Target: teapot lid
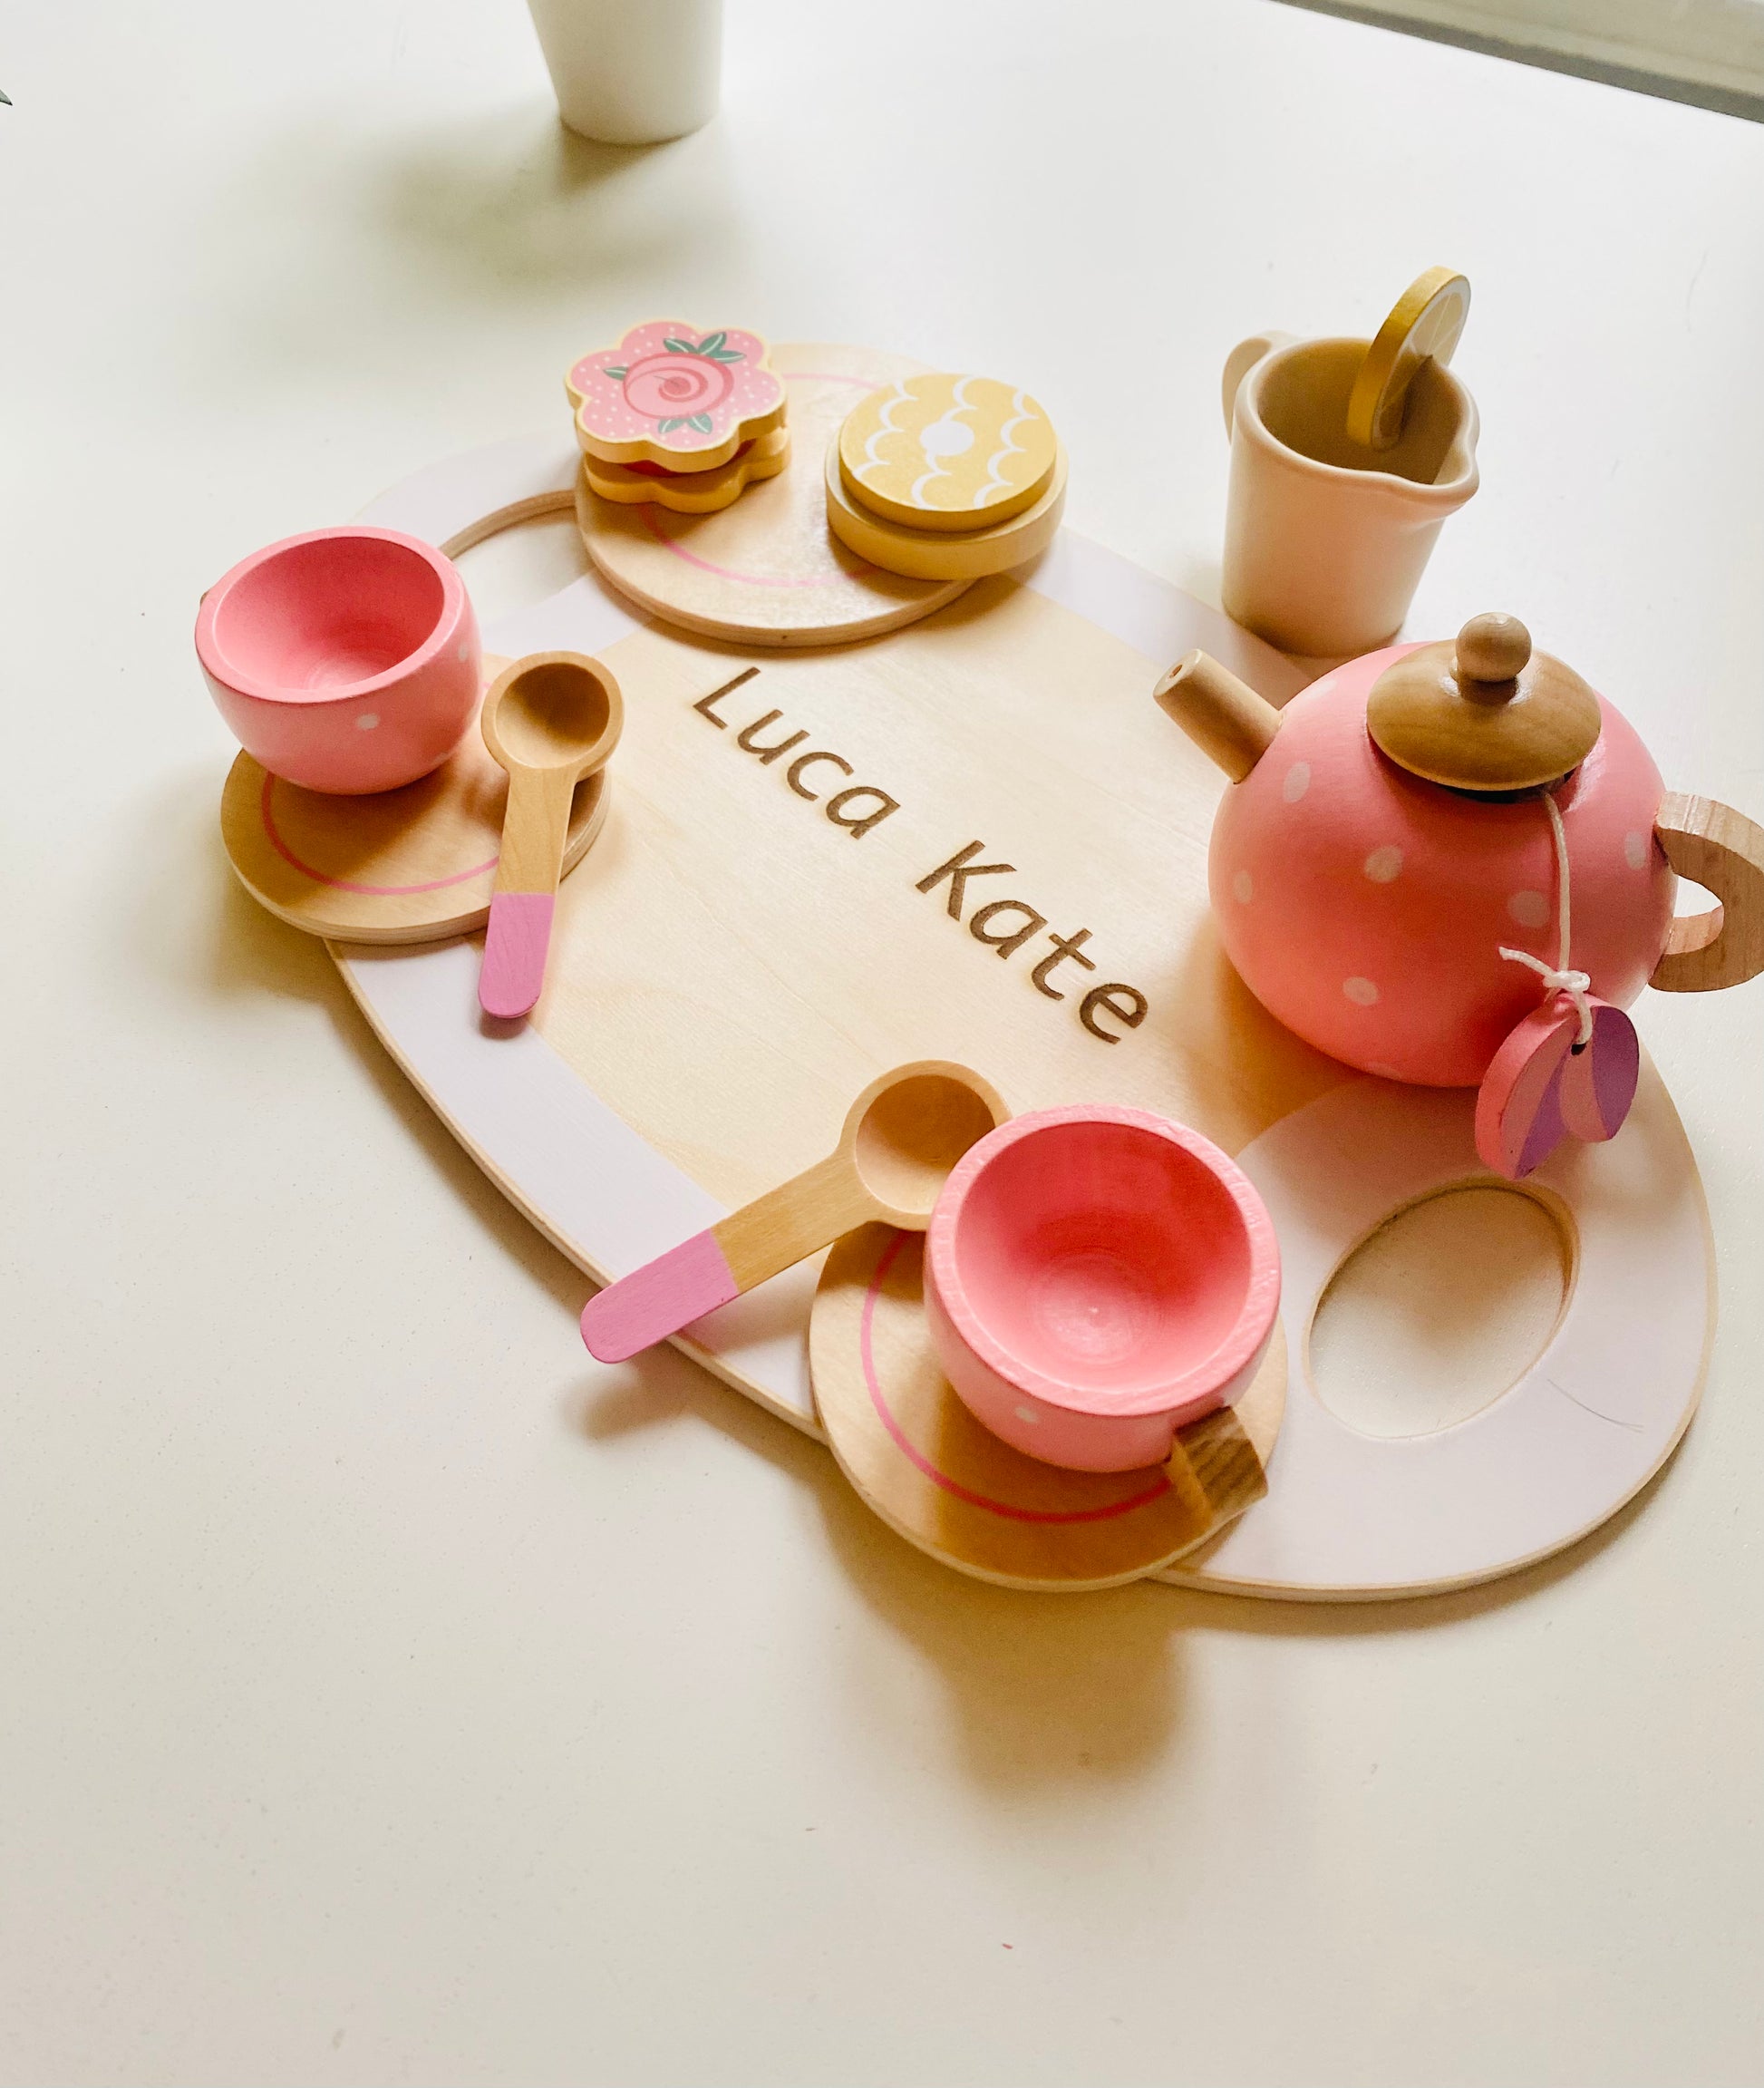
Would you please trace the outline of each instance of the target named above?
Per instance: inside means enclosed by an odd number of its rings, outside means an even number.
[[[1557,658],[1533,651],[1529,632],[1515,617],[1486,613],[1467,622],[1456,639],[1420,647],[1386,670],[1367,698],[1367,727],[1379,749],[1401,767],[1426,780],[1462,791],[1488,793],[1519,791],[1556,782],[1581,763],[1599,738],[1602,720],[1598,698],[1586,682]]]

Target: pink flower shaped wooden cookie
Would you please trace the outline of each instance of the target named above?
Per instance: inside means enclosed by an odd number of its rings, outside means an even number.
[[[617,464],[648,461],[676,471],[704,471],[726,462],[744,446],[783,424],[787,407],[783,382],[769,365],[767,345],[758,335],[723,327],[703,335],[682,321],[656,321],[627,332],[616,347],[596,351],[576,362],[566,377],[579,446],[591,457]]]

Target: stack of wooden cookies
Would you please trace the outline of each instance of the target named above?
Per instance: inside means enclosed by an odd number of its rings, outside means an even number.
[[[701,330],[682,321],[656,321],[631,329],[615,347],[594,351],[573,364],[566,378],[586,484],[600,498],[625,504],[652,503],[686,513],[708,513],[732,505],[748,484],[781,472],[790,452],[784,383],[770,365],[768,345],[757,335],[732,328]]]
[[[867,396],[844,421],[826,456],[828,526],[847,549],[885,570],[916,578],[974,579],[1017,567],[1038,554],[1052,540],[1062,510],[1067,477],[1066,455],[1042,407],[1020,389],[991,378],[939,373],[905,378]]]

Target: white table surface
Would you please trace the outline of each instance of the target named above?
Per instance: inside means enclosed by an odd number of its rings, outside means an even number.
[[[1630,711],[1669,777],[1764,817],[1763,129],[1254,0],[917,0],[884,8],[733,0],[725,114],[701,136],[644,155],[565,138],[519,0],[44,5],[15,11],[3,53],[10,757],[0,777],[11,908],[0,1375],[0,2077],[10,2083],[1744,2083],[1764,2072],[1759,1358],[1764,1350],[1764,986],[1643,1007],[1707,1179],[1725,1297],[1702,1418],[1643,1502],[1568,1559],[1479,1595],[1365,1611],[1261,1607],[1152,1587],[1058,1601],[970,1585],[902,1546],[851,1496],[824,1452],[668,1353],[600,1370],[575,1335],[586,1283],[502,1203],[379,1052],[325,957],[232,887],[216,830],[229,742],[196,675],[189,636],[198,591],[247,548],[333,519],[449,451],[559,419],[567,361],[658,309],[1006,373],[1046,400],[1071,449],[1073,525],[1212,597],[1226,470],[1216,370],[1245,332],[1364,330],[1420,266],[1451,260],[1477,286],[1459,366],[1482,405],[1484,491],[1445,535],[1410,627],[1427,636],[1506,605]]]

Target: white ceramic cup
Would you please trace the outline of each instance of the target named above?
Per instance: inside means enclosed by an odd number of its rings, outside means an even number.
[[[590,139],[621,145],[656,142],[683,136],[709,121],[718,107],[722,39],[722,0],[528,0],[566,125]]]
[[[1449,369],[1430,360],[1412,380],[1402,434],[1394,448],[1378,452],[1351,440],[1346,426],[1347,401],[1368,342],[1346,337],[1307,340],[1271,332],[1242,342],[1225,364],[1222,401],[1232,449],[1222,583],[1223,606],[1234,619],[1288,652],[1322,659],[1354,656],[1386,644],[1401,626],[1440,527],[1477,490],[1478,413],[1470,393]]]

